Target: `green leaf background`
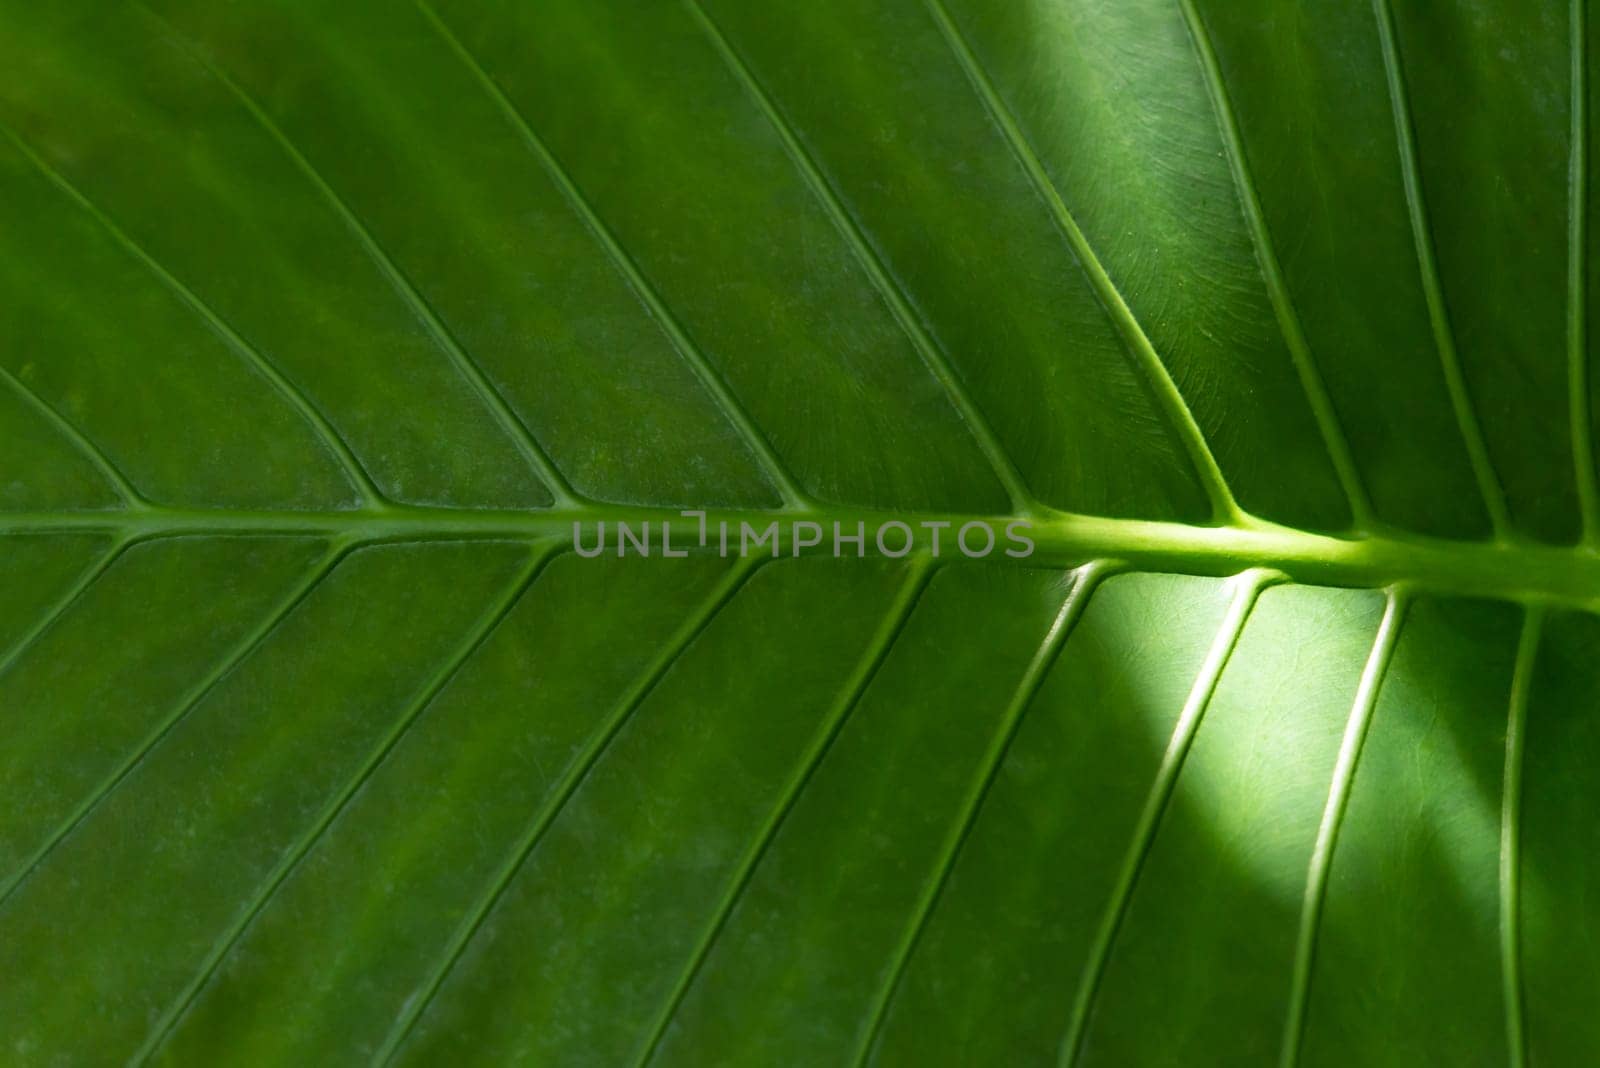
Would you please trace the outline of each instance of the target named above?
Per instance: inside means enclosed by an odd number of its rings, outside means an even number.
[[[1576,1065],[1600,1062],[1600,513],[1593,428],[1591,35],[1584,0],[283,0],[4,0],[0,26],[0,1054],[3,1064],[1051,1065]],[[952,522],[940,558],[805,554],[579,559],[573,525],[677,522],[686,507],[731,524]],[[969,520],[1032,522],[1036,555],[966,560],[948,539]]]

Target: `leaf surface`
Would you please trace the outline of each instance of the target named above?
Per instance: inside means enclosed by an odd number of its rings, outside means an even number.
[[[1590,46],[1586,4],[1096,0],[546,2],[22,4],[0,9],[0,977],[0,1039],[7,1063],[1054,1064],[1576,1064],[1600,1058],[1595,775],[1600,518],[1591,409]],[[974,553],[962,536],[1023,522],[1036,551]],[[776,523],[777,542],[721,555],[718,529],[740,538]],[[617,549],[621,526],[655,539],[650,557]]]

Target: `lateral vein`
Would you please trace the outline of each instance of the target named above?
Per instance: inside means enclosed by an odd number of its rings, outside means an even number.
[[[181,39],[181,46],[231,93],[334,210],[359,245],[475,393],[527,463],[544,483],[558,505],[573,504],[580,499],[526,424],[463,346],[418,288],[400,268],[374,234],[324,176],[248,91],[197,49],[160,15],[151,13]]]
[[[98,784],[94,789],[50,834],[46,839],[17,869],[11,877],[0,883],[0,907],[31,874],[40,867],[59,844],[100,806],[105,799],[146,757],[219,683],[260,646],[285,618],[302,603],[348,552],[355,547],[355,543],[346,542],[334,547],[309,573],[307,579],[297,585],[264,622],[233,647],[209,674],[180,700],[177,706],[129,755],[120,766]]]
[[[417,6],[456,57],[462,61],[521,137],[569,204],[667,336],[678,353],[708,391],[713,401],[761,462],[769,478],[790,508],[809,509],[812,503],[768,439],[735,396],[720,373],[713,366],[609,227],[605,223],[579,186],[516,105],[426,0],[416,0]]]
[[[1584,541],[1592,545],[1600,536],[1600,493],[1597,482],[1588,361],[1587,318],[1588,261],[1588,139],[1587,0],[1571,0],[1569,33],[1571,38],[1570,105],[1571,118],[1568,187],[1568,264],[1567,323],[1569,412],[1573,454]]]
[[[951,401],[1010,498],[1015,512],[1032,515],[1039,507],[1018,468],[939,343],[912,308],[905,291],[869,241],[833,185],[801,141],[797,132],[751,69],[697,0],[685,0],[686,7],[741,85],[780,138],[789,157],[854,254],[926,366]]]
[[[1179,0],[1203,72],[1242,207],[1274,311],[1328,456],[1351,510],[1353,524],[1358,531],[1372,528],[1374,514],[1347,436],[1307,340],[1279,260],[1244,147],[1238,121],[1213,44],[1193,0]]]
[[[482,894],[465,915],[424,981],[410,999],[371,1061],[374,1066],[389,1065],[433,1001],[465,951],[551,825],[609,745],[664,676],[727,603],[733,599],[760,564],[760,557],[750,557],[733,566],[652,662],[570,764],[550,794],[533,815],[528,826]]]
[[[1373,0],[1396,135],[1399,160],[1423,292],[1447,390],[1467,456],[1496,539],[1507,539],[1512,530],[1503,488],[1494,469],[1460,361],[1438,273],[1433,234],[1426,208],[1419,170],[1418,150],[1397,43],[1393,15],[1389,0]]]
[[[132,536],[124,535],[117,538],[109,549],[79,575],[76,579],[21,638],[16,641],[0,658],[0,678],[4,675],[110,568],[136,539]]]
[[[981,758],[978,771],[946,837],[895,950],[884,979],[871,1004],[853,1062],[856,1068],[864,1068],[886,1020],[888,1010],[937,902],[941,896],[1026,713],[1103,579],[1118,567],[1113,561],[1095,560],[1076,569],[1071,588],[1023,674]]]
[[[1502,809],[1499,876],[1501,964],[1507,1039],[1512,1068],[1523,1068],[1527,1056],[1521,947],[1521,817],[1528,705],[1544,620],[1543,606],[1528,606],[1520,636],[1510,694],[1502,791]]]
[[[269,384],[311,428],[323,446],[331,453],[344,475],[368,506],[381,506],[386,500],[357,456],[319,408],[265,354],[232,328],[222,316],[120,227],[105,211],[45,160],[11,128],[0,121],[0,131],[46,180],[91,217],[114,241],[155,276],[183,305],[199,318],[216,338]]]
[[[1239,641],[1250,614],[1264,587],[1282,580],[1282,575],[1263,569],[1252,569],[1233,578],[1234,594],[1184,704],[1156,774],[1092,943],[1061,1043],[1059,1057],[1060,1068],[1070,1068],[1079,1057],[1087,1031],[1087,1025],[1115,943],[1142,870],[1192,744],[1224,670]]]
[[[124,508],[141,510],[150,504],[137,490],[109,457],[69,420],[8,370],[0,365],[0,375],[20,399],[43,418],[84,457],[88,460],[107,481],[122,500]]]
[[[923,557],[912,568],[854,671],[807,748],[780,797],[740,861],[654,1023],[635,1066],[643,1068],[657,1052],[669,1026],[765,854],[788,815],[889,654],[927,586],[935,567],[931,558]]]
[[[545,564],[564,547],[551,542],[539,546],[499,599],[476,622],[469,633],[427,683],[336,795],[329,799],[305,833],[285,852],[235,921],[214,944],[197,973],[157,1021],[129,1063],[136,1066],[148,1063],[270,900],[343,811],[354,796],[439,693],[489,637],[539,575]]]
[[[1239,524],[1247,518],[1236,502],[1217,461],[1188,404],[1144,330],[1085,236],[1021,129],[941,0],[924,0],[951,49],[1011,149],[1049,209],[1054,220],[1103,307],[1160,402],[1204,489],[1217,524]]]
[[[1281,1068],[1296,1068],[1302,1044],[1316,944],[1336,840],[1344,815],[1362,747],[1368,731],[1383,677],[1387,671],[1406,610],[1409,593],[1401,589],[1391,588],[1373,645],[1362,672],[1333,771],[1329,793],[1310,858],[1298,932],[1280,1060]]]

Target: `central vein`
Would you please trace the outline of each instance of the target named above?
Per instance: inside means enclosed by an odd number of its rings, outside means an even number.
[[[928,550],[927,526],[941,528],[940,560],[966,561],[954,535],[968,523],[983,523],[998,533],[1017,523],[1035,547],[1026,558],[1011,558],[997,550],[983,557],[985,562],[1019,566],[1064,566],[1099,558],[1120,561],[1130,568],[1201,574],[1231,574],[1251,568],[1271,568],[1298,582],[1363,587],[1404,584],[1432,592],[1600,607],[1600,554],[1579,548],[1479,542],[1457,542],[1406,535],[1342,538],[1255,522],[1234,526],[1208,526],[1051,513],[1035,517],[908,513],[842,509],[796,511],[706,510],[707,545],[698,544],[701,518],[674,509],[602,505],[547,510],[469,510],[406,506],[344,511],[248,511],[142,507],[120,511],[12,513],[0,517],[0,534],[103,533],[114,540],[133,541],[182,536],[304,535],[359,542],[468,539],[550,539],[569,544],[579,537],[592,549],[605,523],[608,552],[617,552],[619,523],[638,533],[648,527],[658,548],[666,525],[671,524],[673,548],[699,552],[718,552],[717,528],[727,525],[729,553],[737,553],[742,526],[763,534],[775,525],[777,537],[758,544],[760,553],[876,556],[875,535],[889,523],[916,530],[918,549]],[[905,538],[889,538],[898,551]]]

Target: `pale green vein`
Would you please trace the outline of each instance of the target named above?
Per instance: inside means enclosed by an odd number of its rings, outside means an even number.
[[[1025,135],[941,0],[924,1],[978,95],[1052,214],[1054,220],[1106,312],[1145,375],[1193,465],[1212,508],[1215,524],[1240,524],[1246,520],[1188,404],[1143,329],[1071,213]]]
[[[1315,949],[1333,854],[1362,746],[1369,727],[1381,683],[1388,667],[1407,605],[1407,592],[1392,588],[1371,651],[1363,670],[1335,763],[1330,789],[1309,862],[1294,959],[1280,1062],[1282,1068],[1295,1068],[1303,1041]]]
[[[1133,892],[1188,754],[1225,667],[1237,645],[1253,607],[1265,587],[1282,579],[1278,573],[1254,568],[1233,578],[1233,597],[1187,697],[1156,773],[1088,955],[1060,1047],[1059,1063],[1065,1068],[1077,1061],[1114,944],[1130,904]]]
[[[83,456],[90,462],[109,483],[122,500],[124,507],[135,510],[147,507],[149,502],[137,491],[109,457],[72,423],[4,367],[0,365],[0,376],[24,402],[43,418]]]
[[[1373,522],[1373,511],[1345,432],[1309,346],[1283,274],[1248,161],[1238,123],[1217,56],[1202,19],[1191,0],[1179,1],[1201,64],[1243,212],[1248,225],[1269,296],[1294,365],[1336,475],[1350,507],[1353,525],[1358,530],[1369,530]]]
[[[186,716],[240,663],[255,651],[290,613],[303,602],[352,547],[354,542],[337,543],[265,620],[231,649],[210,673],[179,700],[175,709],[131,752],[126,760],[100,783],[50,834],[40,846],[23,862],[12,876],[0,884],[0,906],[4,903],[29,876],[40,867],[57,846],[98,807],[103,801]]]
[[[1523,976],[1520,947],[1521,816],[1526,725],[1528,706],[1545,612],[1541,606],[1527,608],[1519,642],[1510,695],[1503,781],[1499,879],[1501,963],[1507,1038],[1512,1068],[1522,1068],[1526,1061]]]
[[[790,508],[810,509],[811,502],[763,432],[734,395],[723,378],[694,341],[546,143],[495,80],[425,0],[416,0],[418,8],[451,50],[470,71],[518,133],[569,204],[667,336],[682,359],[696,375],[730,424],[740,433]]]
[[[661,1044],[669,1026],[754,873],[788,815],[893,647],[926,587],[936,564],[926,555],[911,565],[906,579],[833,707],[829,710],[779,798],[735,870],[687,962],[655,1020],[636,1063],[641,1068],[650,1061]]]
[[[1600,612],[1600,554],[1528,542],[1458,541],[1388,530],[1381,536],[1339,538],[1258,522],[1240,529],[1053,512],[1027,523],[1037,551],[1022,560],[994,554],[985,559],[1004,566],[1074,566],[1088,559],[1111,556],[1140,569],[1200,575],[1229,575],[1249,566],[1278,570],[1303,583],[1378,589],[1402,580],[1418,590],[1527,602],[1538,601]],[[635,529],[685,521],[677,508],[587,504],[573,509],[463,509],[393,504],[381,511],[275,511],[154,507],[141,511],[0,512],[0,535],[99,534],[125,539],[262,534],[350,537],[363,543],[555,538],[570,543],[577,528],[593,543],[597,524],[626,522]],[[1013,517],[948,512],[910,516],[876,509],[833,508],[813,514],[708,508],[709,546],[684,546],[701,553],[717,552],[716,527],[724,523],[735,535],[743,522],[760,529],[777,522],[779,554],[826,555],[830,545],[798,547],[794,519],[863,530],[869,542],[890,523],[938,521],[955,530],[973,521],[1001,530]],[[956,563],[946,536],[941,555]],[[919,536],[918,547],[930,546],[925,530]]]
[[[219,314],[140,245],[68,179],[47,162],[11,128],[0,121],[0,131],[49,182],[88,215],[131,256],[138,261],[205,324],[213,334],[253,370],[267,381],[311,428],[368,507],[381,506],[385,498],[353,451],[312,401],[280,372],[273,362],[236,332]]]
[[[362,220],[251,94],[185,40],[182,47],[235,97],[335,211],[360,246],[476,394],[520,454],[549,489],[558,505],[574,504],[580,499],[524,422],[457,339],[417,287],[409,279]]]
[[[116,539],[108,550],[80,574],[77,578],[34,624],[4,655],[0,655],[0,678],[4,675],[84,594],[112,565],[135,540],[132,536],[124,535]]]
[[[867,1062],[911,958],[951,874],[1029,707],[1103,578],[1117,566],[1107,561],[1093,561],[1077,569],[1068,593],[1021,678],[979,762],[978,771],[960,807],[889,962],[884,978],[871,1002],[852,1064],[862,1068]]]
[[[192,980],[156,1021],[143,1044],[130,1060],[131,1065],[143,1065],[149,1061],[268,902],[347,806],[349,802],[442,689],[484,643],[536,579],[546,562],[565,547],[555,543],[542,543],[532,553],[530,559],[439,668],[337,794],[329,799],[308,829],[281,858],[223,936],[217,940]]]
[[[1497,540],[1511,535],[1511,525],[1503,489],[1494,469],[1462,369],[1449,320],[1436,261],[1431,226],[1427,215],[1419,168],[1418,151],[1389,0],[1373,0],[1397,141],[1399,161],[1423,292],[1447,390],[1465,450]]]
[[[532,816],[529,824],[477,901],[468,910],[429,973],[410,998],[372,1060],[373,1065],[385,1065],[393,1061],[401,1047],[433,1001],[465,951],[545,833],[609,745],[654,688],[726,604],[733,599],[764,559],[752,556],[735,563],[671,638],[568,766],[557,784]]]
[[[923,361],[952,402],[1010,498],[1014,510],[1021,514],[1032,514],[1039,509],[1018,468],[942,348],[913,309],[905,293],[862,230],[829,179],[822,172],[792,126],[750,68],[697,0],[685,0],[686,7],[753,102],[757,105],[783,143],[788,155],[855,255]]]
[[[1588,143],[1587,0],[1572,0],[1569,32],[1571,41],[1570,140],[1568,187],[1568,263],[1567,324],[1569,413],[1575,469],[1585,543],[1593,544],[1600,535],[1600,491],[1597,487],[1588,365],[1587,322],[1588,269],[1587,264]]]

